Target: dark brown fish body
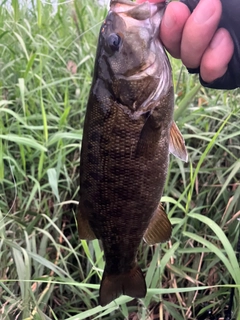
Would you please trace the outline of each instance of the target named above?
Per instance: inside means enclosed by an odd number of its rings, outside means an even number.
[[[111,2],[111,9],[101,29],[96,60],[94,77],[87,107],[81,153],[80,178],[80,211],[78,215],[78,223],[80,238],[90,240],[96,238],[102,241],[105,256],[106,264],[100,291],[100,302],[103,306],[121,294],[126,294],[136,297],[143,297],[146,292],[145,282],[141,272],[136,263],[136,254],[142,238],[149,225],[150,221],[161,209],[159,205],[162,194],[168,167],[170,136],[173,114],[173,93],[170,67],[168,61],[158,37],[158,31],[161,18],[164,8],[163,4],[148,4],[140,5],[124,0]],[[162,227],[159,238],[167,241],[171,232],[171,228],[166,216],[160,212]]]

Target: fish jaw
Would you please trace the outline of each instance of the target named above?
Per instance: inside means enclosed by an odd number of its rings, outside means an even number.
[[[142,21],[154,16],[157,12],[158,11],[160,11],[160,20],[162,17],[164,12],[165,11],[161,10],[166,8],[166,3],[164,2],[154,3],[150,3],[147,1],[140,4],[131,1],[125,0],[112,0],[110,3],[110,11],[112,11],[121,14],[121,13],[125,15],[126,16]]]
[[[122,105],[126,106],[134,111],[133,105],[138,111],[142,106],[144,110],[146,106],[152,98],[156,100],[162,95],[165,95],[172,84],[171,69],[169,62],[162,44],[159,38],[159,27],[165,8],[165,3],[158,3],[154,4],[147,2],[140,5],[130,1],[123,0],[119,1],[111,1],[110,10],[101,29],[100,36],[100,48],[98,58],[98,76],[105,80],[110,91]],[[119,38],[119,47],[115,52],[109,51],[108,43],[109,39],[113,35]],[[143,91],[146,86],[151,93],[148,99],[143,99],[139,97],[139,92]],[[132,88],[134,83],[134,92],[129,92],[129,88]],[[151,77],[151,84],[149,84]]]

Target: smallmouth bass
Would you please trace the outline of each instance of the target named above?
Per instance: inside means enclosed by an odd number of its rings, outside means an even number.
[[[80,171],[80,199],[77,217],[80,238],[89,240],[98,239],[102,241],[106,263],[100,288],[100,304],[104,306],[122,294],[140,298],[146,296],[146,286],[144,276],[136,260],[137,251],[142,238],[149,244],[167,241],[171,235],[171,224],[160,203],[168,168],[169,152],[186,161],[187,154],[182,136],[173,120],[174,98],[170,64],[159,38],[159,27],[165,8],[164,3],[152,4],[148,2],[139,4],[126,0],[111,0],[109,12],[101,28],[99,38],[93,79],[88,101],[85,119],[81,152]]]

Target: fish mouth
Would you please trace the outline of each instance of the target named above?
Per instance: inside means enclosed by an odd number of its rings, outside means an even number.
[[[156,62],[156,57],[153,62],[143,64],[141,68],[137,67],[134,68],[126,72],[123,76],[125,79],[130,80],[136,80],[144,77],[149,76],[153,74],[156,68],[155,66]],[[122,76],[120,75],[119,75],[120,77]]]
[[[155,62],[155,60],[153,63],[149,64],[145,67],[140,69],[132,70],[128,73],[130,73],[130,75],[126,74],[125,76],[127,79],[128,80],[138,80],[144,78],[144,77],[152,75],[156,69]]]
[[[159,66],[158,59],[159,59],[157,55],[161,55],[161,50],[164,57],[166,56],[164,49],[157,41],[155,44],[154,42],[154,47],[158,47],[154,51],[150,51],[150,55],[147,62],[140,67],[141,68],[137,67],[128,71],[124,76],[127,80],[131,81],[132,80],[140,80],[145,77],[151,76],[155,76],[160,73],[159,72]],[[155,53],[158,52],[158,54]]]
[[[153,17],[155,14],[161,10],[166,7],[166,6],[165,2],[154,3],[144,2],[140,4],[127,0],[112,0],[110,4],[110,10],[116,12],[114,13],[123,14],[131,18],[142,21]]]
[[[126,28],[127,29],[131,30],[132,24],[140,29],[144,29],[144,24],[148,30],[148,28],[152,28],[152,47],[149,48],[150,52],[146,62],[141,65],[143,66],[133,68],[129,70],[124,74],[117,76],[123,77],[128,80],[138,80],[144,77],[148,76],[152,76],[157,71],[158,65],[156,54],[159,50],[154,50],[159,44],[156,40],[159,36],[159,27],[164,11],[163,9],[167,6],[165,2],[152,3],[146,2],[141,3],[141,4],[127,0],[111,0],[110,7],[110,12],[114,13],[121,18],[121,21],[123,21]],[[165,51],[163,54],[165,55]]]

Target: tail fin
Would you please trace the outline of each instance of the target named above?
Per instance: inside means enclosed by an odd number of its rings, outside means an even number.
[[[147,291],[146,286],[145,280],[143,274],[141,270],[137,265],[127,273],[119,274],[107,274],[105,270],[104,272],[100,288],[100,297],[99,302],[102,307],[106,305],[118,297],[123,294],[128,295],[135,298],[141,298],[145,297]]]

